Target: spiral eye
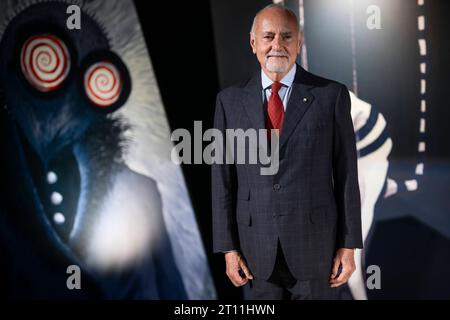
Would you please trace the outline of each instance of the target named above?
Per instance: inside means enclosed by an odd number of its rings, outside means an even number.
[[[65,44],[58,37],[48,34],[41,34],[29,38],[24,44],[21,50],[21,54],[20,59],[22,72],[28,81],[33,87],[42,92],[49,92],[59,87],[67,77],[70,69],[70,59],[69,52]]]
[[[131,81],[130,74],[126,66],[120,57],[112,51],[108,50],[98,50],[90,53],[83,58],[80,69],[79,83],[81,89],[84,93],[85,99],[88,103],[96,112],[105,113],[109,113],[114,112],[123,106],[129,97],[131,90]]]
[[[84,76],[84,86],[86,94],[91,101],[98,106],[103,107],[108,107],[114,104],[119,98],[122,88],[123,83],[119,71],[112,63],[104,61],[94,63],[94,64],[87,69]]]

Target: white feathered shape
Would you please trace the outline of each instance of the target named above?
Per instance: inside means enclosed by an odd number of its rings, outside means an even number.
[[[373,222],[375,204],[380,197],[383,198],[382,190],[386,180],[389,163],[388,158],[392,148],[392,140],[388,137],[383,143],[375,148],[369,153],[363,156],[358,156],[358,176],[361,198],[361,208],[362,230],[363,241],[365,242]],[[351,114],[355,132],[366,127],[372,128],[367,135],[356,143],[358,152],[367,147],[371,147],[386,128],[386,121],[382,114],[375,110],[373,106],[359,98],[350,90],[351,106]],[[349,280],[349,287],[354,298],[358,300],[367,300],[365,277],[365,265],[362,260],[363,256],[361,249],[357,249],[355,255],[356,269]],[[376,115],[374,123],[367,123],[372,111]]]
[[[132,124],[132,130],[127,134],[132,141],[126,161],[130,168],[139,173],[151,177],[156,180],[162,197],[164,218],[172,244],[174,255],[190,299],[208,299],[215,298],[215,293],[205,253],[182,173],[180,167],[171,162],[170,154],[172,146],[170,139],[170,130],[145,42],[133,2],[129,0],[88,1],[83,7],[89,12],[95,12],[96,17],[104,27],[110,40],[111,47],[123,60],[130,71],[132,82],[132,91],[127,103],[118,111]]]

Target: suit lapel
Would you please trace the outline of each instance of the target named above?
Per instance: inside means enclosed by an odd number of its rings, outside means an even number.
[[[244,104],[245,110],[252,123],[253,127],[257,130],[261,129],[265,129],[264,112],[263,108],[261,79],[260,74],[256,74],[248,83],[245,89],[245,98]]]
[[[307,82],[307,74],[304,69],[297,65],[297,70],[295,78],[292,87],[291,95],[290,95],[285,115],[280,140],[280,149],[284,146],[297,125],[300,121],[310,105],[313,101],[314,97],[309,91],[313,86]]]

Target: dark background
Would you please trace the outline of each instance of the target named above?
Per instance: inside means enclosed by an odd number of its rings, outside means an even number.
[[[166,112],[171,130],[178,128],[187,128],[193,135],[193,125],[195,120],[203,120],[203,130],[212,127],[216,94],[219,90],[217,66],[213,32],[210,6],[208,1],[179,1],[175,3],[168,1],[158,1],[158,8],[150,6],[148,1],[135,1],[137,10]],[[183,171],[208,257],[219,298],[238,299],[240,292],[233,289],[226,277],[223,256],[213,255],[212,251],[210,181],[210,169],[208,165],[183,165]]]

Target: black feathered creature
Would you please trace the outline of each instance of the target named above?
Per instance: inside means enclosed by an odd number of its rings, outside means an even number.
[[[84,297],[89,296],[113,298],[185,298],[186,294],[172,252],[162,216],[161,201],[155,181],[132,171],[125,164],[123,158],[127,143],[123,133],[130,128],[124,120],[113,113],[125,103],[131,90],[131,80],[126,67],[118,55],[111,51],[106,35],[95,19],[81,11],[82,29],[70,31],[66,28],[67,4],[56,2],[46,2],[29,6],[16,15],[7,26],[0,43],[0,101],[2,105],[1,120],[3,160],[2,181],[3,188],[0,211],[0,261],[2,261],[1,292],[13,297]],[[66,267],[71,264],[78,264],[82,267],[84,283],[82,292],[68,291],[66,287]]]

